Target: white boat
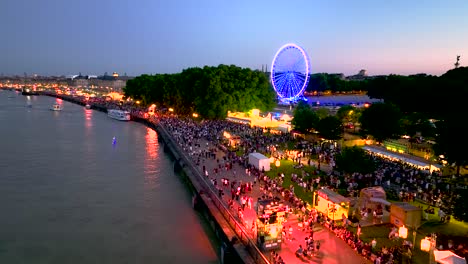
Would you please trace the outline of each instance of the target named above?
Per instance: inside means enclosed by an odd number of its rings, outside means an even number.
[[[52,112],[53,111],[59,111],[63,110],[61,106],[62,105],[60,105],[56,103],[51,107]]]
[[[130,112],[122,110],[114,109],[109,109],[108,112],[108,116],[114,119],[122,121],[130,121]]]
[[[86,109],[91,109],[91,105],[87,104],[85,106]]]

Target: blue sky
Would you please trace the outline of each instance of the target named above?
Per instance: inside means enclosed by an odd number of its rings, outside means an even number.
[[[365,68],[370,75],[395,73],[404,75],[422,72],[439,75],[452,68],[456,55],[461,55],[461,66],[468,66],[468,1],[402,1],[398,0],[388,1],[280,1],[170,0],[112,0],[1,0],[0,5],[0,74],[21,74],[64,75],[77,73],[101,75],[105,72],[117,71],[121,74],[136,75],[144,73],[175,73],[189,67],[215,66],[222,64],[261,69],[263,64],[270,66],[276,51],[284,44],[292,42],[302,46],[310,56],[312,72],[340,72],[351,75]]]

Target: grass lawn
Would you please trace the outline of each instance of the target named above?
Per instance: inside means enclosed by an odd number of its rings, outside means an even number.
[[[464,240],[465,244],[468,239],[468,223],[458,221],[452,218],[449,223],[441,223],[437,213],[438,208],[435,208],[435,214],[429,215],[429,219],[423,223],[421,227],[417,231],[415,240],[415,247],[413,251],[413,263],[429,263],[429,253],[420,250],[420,241],[432,233],[438,234],[438,243],[443,245],[445,248],[447,245],[447,239],[453,239],[457,245],[457,241]],[[388,247],[397,246],[402,244],[403,239],[395,240],[391,240],[387,238],[392,226],[391,224],[385,224],[376,226],[362,227],[362,233],[360,238],[365,242],[369,242],[375,238],[377,242],[377,249],[380,250],[383,246]],[[413,242],[413,230],[409,229],[408,232],[408,236],[406,240]],[[427,206],[419,202],[412,202],[411,204],[418,206],[423,206],[423,208],[427,208]],[[349,227],[347,228],[356,234],[357,228]]]
[[[311,204],[312,204],[312,192],[307,192],[301,187],[291,181],[291,174],[302,175],[302,170],[305,170],[310,176],[316,179],[317,175],[314,175],[315,167],[311,166],[304,166],[303,168],[299,169],[294,168],[295,163],[289,160],[280,160],[280,167],[275,167],[273,163],[271,167],[270,166],[270,171],[266,172],[267,176],[271,178],[277,178],[279,173],[284,173],[285,177],[284,178],[283,187],[288,188],[292,184],[294,188],[295,195],[299,198]]]

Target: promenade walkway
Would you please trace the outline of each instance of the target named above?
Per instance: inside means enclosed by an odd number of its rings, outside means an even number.
[[[243,218],[238,220],[244,223],[246,230],[251,230],[251,238],[256,241],[256,233],[252,228],[252,223],[256,221],[255,203],[262,194],[263,182],[255,180],[254,176],[247,174],[245,168],[236,163],[232,164],[232,168],[226,170],[224,164],[224,157],[227,155],[211,142],[204,139],[196,140],[190,146],[179,143],[179,146],[187,151],[192,158],[193,163],[198,163],[197,168],[203,173],[203,167],[208,173],[208,177],[211,181],[216,180],[217,186],[223,189],[224,194],[222,197],[227,205],[231,197],[231,186],[223,187],[221,180],[228,179],[230,183],[235,181],[237,187],[240,182],[244,183],[248,182],[252,183],[257,182],[253,187],[251,191],[245,194],[253,200],[251,208],[246,205],[243,211]],[[300,244],[305,247],[305,239],[310,233],[302,230],[298,225],[298,220],[295,215],[291,214],[284,225],[293,228],[292,241],[285,240],[281,249],[277,251],[285,263],[329,263],[333,264],[343,263],[358,264],[369,263],[371,262],[359,255],[342,240],[335,235],[331,231],[319,224],[315,224],[314,231],[314,241],[320,241],[321,247],[316,256],[298,258],[294,255]],[[241,202],[234,199],[234,206],[232,213],[237,216],[238,207],[241,207]],[[211,153],[205,158],[200,158],[199,153]],[[267,258],[272,259],[271,252],[264,252]],[[219,173],[214,173],[216,168]]]

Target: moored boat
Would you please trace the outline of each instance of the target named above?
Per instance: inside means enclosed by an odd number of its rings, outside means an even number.
[[[112,109],[108,109],[108,116],[114,119],[122,121],[130,121],[130,112],[124,110]]]

